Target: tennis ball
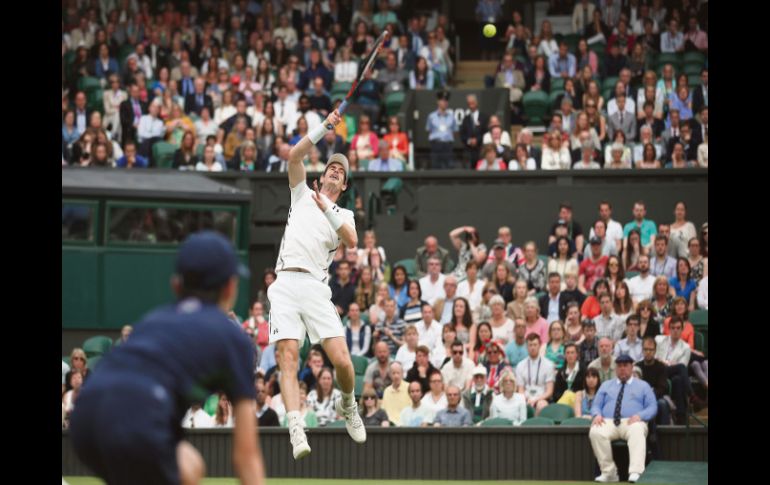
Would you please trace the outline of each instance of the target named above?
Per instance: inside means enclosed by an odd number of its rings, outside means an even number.
[[[490,38],[496,35],[496,29],[495,25],[491,24],[486,24],[483,29],[483,33],[486,37]]]

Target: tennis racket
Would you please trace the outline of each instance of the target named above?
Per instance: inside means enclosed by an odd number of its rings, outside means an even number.
[[[343,101],[338,108],[340,116],[344,113],[348,105],[350,99],[357,89],[359,85],[363,80],[366,73],[370,71],[378,54],[389,34],[387,30],[383,30],[383,31],[376,40],[370,53],[361,63],[357,77]],[[329,123],[325,126],[330,130],[334,129],[333,124]]]

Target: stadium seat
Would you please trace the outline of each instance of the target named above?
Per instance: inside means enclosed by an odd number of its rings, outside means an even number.
[[[565,91],[563,89],[555,90],[552,88],[551,92],[549,95],[549,103],[552,111],[556,111],[560,109],[560,99],[564,94]]]
[[[77,85],[78,89],[87,93],[93,90],[102,89],[101,82],[99,78],[87,76],[79,78]]]
[[[639,275],[639,272],[637,271],[629,271],[625,273],[626,280],[627,279],[629,279],[638,275]]]
[[[682,61],[684,65],[698,65],[699,67],[703,67],[706,61],[706,57],[703,53],[699,52],[685,52],[682,57]]]
[[[576,53],[578,44],[580,39],[580,34],[566,34],[563,39],[568,46],[570,53]]]
[[[561,421],[560,426],[574,426],[587,427],[591,426],[592,421],[588,418],[578,417],[572,417]]]
[[[548,258],[550,258],[546,255],[544,255],[540,254],[539,256],[538,254],[538,259],[540,259],[547,267],[548,262]]]
[[[483,427],[490,426],[511,426],[514,424],[511,420],[504,418],[497,417],[495,418],[488,418],[480,422],[479,425]]]
[[[700,75],[702,67],[701,65],[691,64],[686,64],[683,69],[683,71],[688,77],[688,81],[692,81],[694,79],[698,83],[700,83]]]
[[[695,310],[689,313],[690,322],[696,327],[708,327],[708,310]]]
[[[523,98],[523,106],[524,112],[530,124],[543,124],[545,120],[545,117],[549,109],[549,101],[548,94],[542,91],[531,91],[524,94]]]
[[[562,404],[554,403],[548,405],[541,411],[540,416],[541,417],[553,419],[557,424],[567,419],[574,417],[574,411],[572,407]]]
[[[96,369],[102,357],[99,355],[89,358],[87,365],[88,363],[88,368],[93,371],[96,371]]]
[[[344,140],[348,143],[351,142],[353,137],[357,131],[357,117],[351,114],[345,114],[344,117],[345,123],[347,127],[348,133],[347,140]]]
[[[388,116],[392,116],[399,112],[406,96],[405,91],[396,91],[388,94],[385,98],[385,103],[386,109]]]
[[[87,97],[87,108],[92,111],[98,111],[103,113],[104,108],[103,99],[103,89],[95,89],[88,92]]]
[[[681,65],[682,61],[681,57],[676,53],[661,53],[658,55],[657,62],[658,66],[662,66],[666,64],[672,64],[675,68]]]
[[[613,90],[614,92],[615,84],[619,81],[619,77],[614,76],[610,76],[605,78],[602,83],[601,86],[602,91],[609,89]]]
[[[158,141],[153,146],[152,150],[154,163],[159,168],[164,168],[168,169],[172,168],[174,154],[178,147],[170,143],[162,141]]]
[[[596,43],[590,44],[588,45],[588,49],[596,54],[599,59],[603,59],[605,55],[606,44],[602,43],[598,42],[600,43]]]
[[[355,394],[357,401],[361,397],[364,387],[364,376],[360,375],[356,375],[355,378]]]
[[[403,259],[398,261],[393,264],[393,269],[397,266],[402,266],[406,269],[407,275],[411,278],[417,277],[418,269],[415,260],[410,258],[406,258],[408,259]]]
[[[563,91],[565,82],[564,78],[559,77],[557,78],[552,78],[550,82],[550,92],[553,93],[560,90]]]
[[[332,85],[332,88],[330,94],[334,94],[341,93],[344,97],[348,92],[352,86],[352,83],[348,82],[337,82]]]
[[[526,420],[522,423],[522,426],[554,426],[556,422],[552,419],[543,417],[533,417],[535,418],[530,418]]]
[[[351,359],[355,370],[355,375],[363,376],[364,375],[369,364],[368,358],[360,356],[351,355]]]
[[[82,348],[89,358],[106,354],[112,348],[112,341],[109,337],[103,336],[94,336],[84,341]]]
[[[62,356],[62,361],[66,363],[67,365],[71,367],[71,360],[70,356]]]
[[[535,414],[535,409],[531,406],[528,405],[527,408],[527,418],[533,418]]]
[[[326,426],[328,428],[343,428],[346,426],[346,422],[343,418],[343,420],[338,420],[327,423]]]
[[[694,333],[694,337],[695,349],[703,352],[705,348],[705,338],[703,334],[703,333],[696,331]]]
[[[217,408],[219,401],[219,396],[215,393],[208,397],[203,406],[204,411],[208,414],[213,417],[216,413]]]

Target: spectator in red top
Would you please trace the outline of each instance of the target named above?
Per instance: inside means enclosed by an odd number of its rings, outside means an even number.
[[[508,168],[502,159],[497,157],[497,152],[495,146],[492,144],[486,144],[483,148],[482,152],[483,158],[477,161],[475,168],[478,171],[504,171]]]
[[[252,306],[251,313],[251,317],[243,322],[242,325],[247,334],[250,336],[256,335],[256,342],[262,351],[269,345],[269,323],[264,317],[264,308],[261,302],[255,301]]]
[[[361,115],[359,122],[359,127],[358,132],[351,141],[350,149],[355,151],[360,164],[376,158],[379,152],[379,141],[377,135],[371,131],[371,122],[369,116]]]
[[[602,256],[602,238],[595,236],[589,239],[591,253],[589,257],[585,258],[579,267],[579,290],[585,293],[587,288],[592,287],[598,278],[603,278],[606,272],[608,260],[608,256]]]
[[[635,36],[629,31],[627,23],[625,19],[621,18],[618,23],[617,28],[617,32],[609,37],[608,42],[608,48],[610,48],[617,44],[621,55],[625,56],[629,56],[632,52],[635,40]]]
[[[586,298],[581,308],[581,313],[584,318],[592,319],[601,313],[601,307],[598,299],[604,294],[610,294],[611,296],[609,285],[605,279],[601,278],[594,283],[593,291],[593,295]]]
[[[406,133],[401,131],[398,119],[396,116],[390,116],[388,123],[388,128],[389,132],[383,138],[388,144],[390,148],[390,155],[394,158],[405,162],[408,151],[408,145],[409,141]]]

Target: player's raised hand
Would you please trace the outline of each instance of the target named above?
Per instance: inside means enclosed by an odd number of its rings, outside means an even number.
[[[341,116],[337,108],[329,114],[324,123],[324,125],[328,127],[330,125],[333,127],[335,127],[339,124],[341,120]]]
[[[320,194],[318,186],[317,180],[314,180],[313,185],[313,191],[311,194],[312,197],[321,211],[325,212],[327,208],[326,204]]]

